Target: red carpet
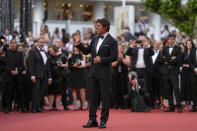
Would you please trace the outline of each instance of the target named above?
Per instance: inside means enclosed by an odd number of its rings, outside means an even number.
[[[189,113],[188,111],[184,111],[184,113],[176,113],[178,112],[170,113],[165,113],[159,110],[153,110],[148,113],[134,113],[127,110],[115,110],[111,109],[110,112],[110,118],[107,124],[107,128],[103,130],[110,131],[166,131],[197,131],[197,113]],[[9,114],[0,113],[0,131],[77,131],[102,130],[97,128],[85,129],[81,126],[86,123],[88,119],[88,111],[75,111],[69,110],[71,111],[61,111],[59,112],[55,111],[43,113],[31,114],[33,113],[24,114],[16,112],[13,112]],[[100,111],[98,111],[98,115],[100,118]]]

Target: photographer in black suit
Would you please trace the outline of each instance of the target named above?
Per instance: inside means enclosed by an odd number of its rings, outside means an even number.
[[[129,80],[128,87],[128,92],[129,94],[123,97],[126,99],[130,99],[131,101],[131,106],[132,104],[131,111],[134,112],[148,112],[151,110],[148,107],[150,103],[150,95],[147,91],[145,87],[144,89],[144,79],[138,79],[138,76],[136,72],[132,71],[133,72],[129,72],[128,75]]]
[[[29,53],[28,62],[28,68],[29,74],[31,78],[32,84],[33,82],[32,97],[32,113],[40,112],[44,112],[45,111],[40,108],[41,99],[42,100],[44,96],[44,92],[48,85],[47,84],[47,78],[48,80],[48,84],[51,84],[52,81],[50,65],[48,59],[47,55],[46,54],[43,49],[44,44],[45,42],[44,38],[40,37],[37,41],[37,47],[33,48]]]
[[[168,40],[169,46],[164,47],[162,52],[163,58],[162,59],[164,66],[163,64],[162,72],[164,76],[163,75],[164,83],[164,87],[166,91],[167,89],[169,104],[169,109],[164,112],[174,112],[175,108],[173,101],[173,90],[175,95],[178,111],[180,113],[182,112],[181,105],[180,93],[179,86],[179,80],[178,76],[180,72],[181,56],[181,48],[175,45],[175,35],[171,34],[168,35]]]
[[[85,55],[91,53],[92,58],[91,64],[89,69],[89,73],[88,78],[89,76],[90,96],[90,103],[89,116],[89,120],[87,124],[83,126],[84,128],[97,127],[98,125],[96,118],[96,112],[98,107],[98,103],[99,91],[100,89],[101,95],[102,109],[99,127],[100,128],[106,128],[106,123],[108,119],[109,115],[109,101],[110,91],[109,86],[110,88],[110,82],[112,78],[112,68],[111,63],[117,60],[118,56],[118,46],[116,40],[109,34],[110,24],[108,20],[104,18],[102,19],[98,19],[96,22],[96,28],[98,35],[93,38],[89,46],[86,49],[80,42],[80,36],[77,32],[75,36],[75,41],[77,45],[77,48],[81,50]]]

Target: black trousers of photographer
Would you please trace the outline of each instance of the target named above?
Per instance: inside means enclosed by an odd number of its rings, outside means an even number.
[[[101,97],[102,107],[101,116],[100,120],[104,122],[107,122],[109,115],[110,99],[109,100],[110,96],[110,80],[100,79],[93,78],[89,78],[89,85],[90,89],[89,87],[90,95],[90,103],[89,116],[89,120],[91,120],[95,121],[97,116],[96,114],[98,106],[98,102],[99,98],[100,97]],[[99,96],[99,94],[100,94],[102,96]],[[98,92],[100,91],[100,93]]]

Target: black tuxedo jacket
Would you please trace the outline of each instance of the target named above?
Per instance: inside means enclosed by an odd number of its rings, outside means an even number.
[[[89,75],[88,75],[91,79],[91,77],[95,77],[97,79],[112,79],[112,70],[111,63],[117,60],[118,58],[118,46],[116,40],[109,34],[108,34],[101,45],[98,51],[98,53],[96,53],[96,49],[99,38],[99,36],[95,36],[92,40],[89,46],[86,48],[81,44],[77,45],[77,48],[83,52],[86,55],[90,53],[91,53],[92,58],[91,65],[89,69]],[[95,56],[100,56],[101,60],[101,63],[97,64],[94,63],[94,57],[97,57]]]
[[[190,59],[188,60],[190,60],[189,64],[191,69],[193,73],[194,74],[195,74],[194,70],[195,70],[196,67],[197,69],[197,53],[196,55],[197,48],[195,48],[191,50],[190,55]]]
[[[51,78],[52,78],[51,74],[51,70],[50,66],[49,59],[47,59],[47,63],[44,65],[43,59],[41,55],[39,50],[37,48],[33,48],[29,53],[29,54],[27,62],[28,72],[30,77],[33,76],[35,76],[36,79]],[[46,55],[47,57],[47,54]]]
[[[144,48],[144,60],[146,67],[146,71],[149,72],[151,71],[150,67],[152,66],[151,56],[155,54],[154,53],[152,49],[150,48]],[[132,48],[130,46],[126,53],[127,54],[125,55],[132,56],[132,60],[131,62],[130,69],[131,71],[135,68],[136,62],[137,64],[138,54],[139,48]]]
[[[169,53],[169,48],[168,46],[163,48],[162,55],[162,61],[163,65],[162,70],[161,69],[162,74],[168,74],[170,70],[171,72],[171,74],[178,75],[180,73],[181,57],[181,48],[175,45],[171,53],[171,56]],[[176,58],[175,60],[171,60],[171,59],[174,55]],[[164,62],[168,62],[168,64],[164,64]]]
[[[6,50],[5,56],[2,60],[4,61],[4,70],[5,68],[4,75],[4,80],[9,81],[13,80],[12,79],[11,71],[14,71],[17,67],[17,69],[19,72],[18,76],[17,74],[17,79],[18,81],[20,77],[19,77],[22,72],[24,69],[24,67],[23,54],[17,51],[14,51],[14,52],[10,50],[8,50],[7,52]]]
[[[160,70],[162,66],[162,56],[160,51],[155,61],[155,62],[154,64],[151,57],[152,64],[151,69],[151,76],[155,77],[159,77],[160,75]]]

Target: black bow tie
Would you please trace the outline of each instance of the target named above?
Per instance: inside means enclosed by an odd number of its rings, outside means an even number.
[[[99,38],[103,39],[104,37],[105,36],[99,35]]]
[[[173,48],[174,46],[169,45],[169,48]]]
[[[44,50],[42,49],[39,51],[44,52]]]

